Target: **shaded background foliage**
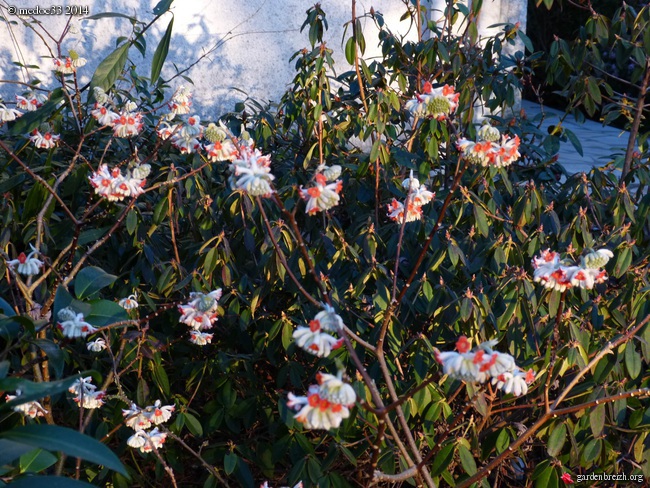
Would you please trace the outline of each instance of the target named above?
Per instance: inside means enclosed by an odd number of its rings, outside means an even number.
[[[271,154],[277,194],[296,221],[313,262],[347,327],[374,344],[391,298],[400,227],[384,216],[388,202],[406,197],[401,182],[411,169],[436,192],[435,203],[425,208],[423,220],[405,227],[397,280],[400,291],[441,213],[441,226],[390,325],[385,348],[392,379],[404,400],[403,411],[423,453],[433,452],[429,468],[435,480],[455,486],[503,451],[543,414],[545,385],[555,397],[608,341],[649,314],[647,147],[623,182],[612,168],[596,168],[588,174],[565,175],[554,159],[562,139],[580,145],[568,132],[543,133],[538,123],[510,111],[521,83],[544,58],[540,52],[503,56],[500,47],[518,37],[529,40],[512,25],[482,46],[462,4],[453,6],[465,30],[461,38],[444,33],[418,42],[406,42],[384,28],[380,12],[367,13],[379,26],[384,57],[334,75],[329,48],[320,41],[327,17],[318,6],[309,10],[305,28],[311,46],[295,55],[296,77],[278,106],[268,107],[249,99],[221,118],[236,135],[244,125],[264,154]],[[227,163],[207,164],[200,154],[183,155],[156,137],[157,113],[172,88],[136,74],[128,47],[138,42],[137,28],[115,57],[119,61],[94,82],[112,87],[119,101],[135,100],[147,121],[137,139],[117,139],[95,127],[84,111],[84,144],[62,92],[50,96],[63,102],[42,108],[33,118],[33,127],[47,120],[63,135],[60,147],[49,152],[34,149],[22,135],[32,128],[26,117],[10,125],[4,140],[13,153],[50,185],[80,156],[57,192],[76,217],[86,214],[83,224],[74,226],[56,201],[44,209],[48,191],[21,168],[6,150],[0,152],[2,247],[12,258],[35,240],[39,212],[44,222],[42,253],[49,267],[60,252],[65,257],[32,296],[44,308],[34,317],[10,280],[2,281],[2,385],[34,379],[32,363],[49,369],[53,380],[91,369],[99,385],[110,373],[119,348],[120,390],[141,406],[160,398],[177,406],[169,429],[232,483],[251,487],[264,478],[292,485],[302,479],[307,486],[366,486],[370,467],[368,448],[376,433],[376,415],[358,407],[336,432],[305,432],[286,406],[286,392],[303,392],[319,370],[344,365],[361,399],[370,399],[345,347],[318,361],[296,348],[291,337],[296,325],[308,322],[318,310],[304,299],[280,262],[254,199],[229,187]],[[648,401],[631,396],[551,420],[494,471],[483,486],[557,486],[563,472],[649,473]],[[441,377],[432,348],[450,349],[460,334],[479,340],[499,339],[499,348],[539,374],[527,397],[517,399]],[[81,478],[98,485],[153,486],[166,482],[160,461],[127,448],[121,408],[127,408],[112,384],[106,406],[94,415],[84,433],[105,443],[119,456],[131,478],[84,463]],[[648,328],[602,359],[564,402],[568,407],[648,386]],[[106,304],[138,292],[140,325],[108,329],[112,355],[89,353],[83,343],[60,337],[49,314],[75,297],[116,320],[125,317]],[[543,289],[532,281],[531,258],[548,247],[576,258],[588,248],[610,248],[616,256],[607,268],[611,279],[595,291],[575,290],[564,294]],[[502,131],[522,138],[521,161],[507,169],[468,167],[457,185],[453,181],[462,163],[454,144],[459,135],[475,136],[474,103],[481,98],[497,114],[489,118]],[[95,197],[87,180],[101,158],[112,165],[127,163],[135,151],[154,168],[147,187],[161,185],[132,201],[109,203]],[[343,166],[344,191],[341,204],[324,214],[305,216],[297,188],[308,184],[319,163],[318,120],[322,120],[322,160]],[[224,288],[212,344],[202,348],[189,344],[175,308],[192,291],[206,291]],[[461,96],[454,123],[425,119],[415,131],[403,104],[429,79],[455,85]],[[299,249],[294,230],[272,199],[262,200],[277,241],[306,289],[318,296],[317,286]],[[170,439],[161,453],[181,486],[218,486],[219,482],[179,441]],[[80,297],[75,283],[61,284],[94,242],[106,240],[85,262],[115,276],[115,282]],[[78,426],[78,409],[67,396],[50,397],[54,424]],[[406,466],[388,437],[377,467],[385,473],[398,473]],[[390,396],[375,357],[359,345],[355,349],[385,398]],[[353,21],[345,51],[352,66],[366,41]],[[7,432],[24,421],[3,407],[0,429]],[[3,467],[3,477],[23,475],[22,458]],[[63,474],[74,475],[74,458],[61,464]],[[559,78],[567,73],[546,64],[547,72]],[[433,377],[433,381],[413,395],[411,389]],[[449,207],[442,205],[452,191]]]

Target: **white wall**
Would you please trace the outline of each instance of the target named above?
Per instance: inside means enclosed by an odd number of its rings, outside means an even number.
[[[175,73],[172,62],[182,69],[192,63],[218,42],[228,39],[219,49],[196,65],[188,74],[194,82],[194,102],[197,113],[205,117],[214,118],[233,108],[235,102],[246,98],[236,88],[257,99],[277,101],[294,75],[294,64],[288,61],[294,52],[309,46],[307,31],[299,32],[307,10],[314,2],[309,0],[176,0],[172,5],[174,28],[168,59],[162,74],[167,78]],[[2,13],[10,20],[17,21],[18,25],[0,24],[0,79],[27,81],[36,75],[47,86],[54,86],[48,50],[44,48],[42,40],[17,17],[8,15],[5,7]],[[68,36],[61,45],[63,55],[73,48],[90,62],[78,72],[82,83],[88,82],[98,63],[114,49],[116,37],[130,35],[131,23],[123,18],[107,18],[99,20],[85,20],[81,17],[73,17],[72,23],[77,27],[78,34]],[[329,26],[325,41],[336,53],[335,60],[338,73],[350,69],[344,57],[342,44],[344,24],[350,20],[351,0],[321,0],[321,5],[326,13]],[[414,40],[417,34],[408,21],[399,21],[406,8],[402,0],[357,0],[357,16],[361,15],[372,7],[383,14],[387,25],[393,31]],[[91,15],[103,12],[119,12],[146,21],[153,18],[152,10],[159,0],[83,0],[79,5],[87,5]],[[143,75],[148,76],[152,55],[172,15],[167,13],[152,29],[148,37],[147,56],[144,60],[134,47],[129,53]],[[36,17],[54,38],[59,38],[67,20],[62,14]],[[376,30],[371,20],[363,19],[367,47],[365,58],[378,54]],[[501,11],[505,3],[525,4],[524,0],[484,0],[485,15]],[[37,0],[0,0],[0,6],[14,5],[26,8],[45,5]],[[14,89],[3,82],[0,86],[0,95],[6,100],[13,100]],[[17,59],[26,64],[40,65],[41,69],[21,70],[10,63]],[[39,26],[32,24],[55,50],[55,44]],[[522,19],[514,18],[525,23],[525,8]],[[172,85],[180,84],[182,80],[178,79]],[[73,1],[61,5],[74,5]]]

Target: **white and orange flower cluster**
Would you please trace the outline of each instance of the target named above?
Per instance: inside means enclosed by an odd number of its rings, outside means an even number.
[[[478,345],[475,350],[471,350],[471,343],[465,336],[461,336],[456,343],[456,351],[441,352],[435,349],[435,360],[442,365],[443,373],[454,379],[481,384],[491,380],[492,384],[506,393],[511,393],[515,396],[525,395],[528,391],[528,385],[534,381],[535,377],[533,370],[524,371],[515,364],[515,360],[511,355],[492,350],[497,341],[489,341]]]
[[[269,487],[268,481],[265,481],[264,483],[260,485],[260,488],[271,488],[273,487]],[[303,488],[303,483],[304,482],[300,481],[292,488]],[[279,487],[282,488],[290,488],[288,487]]]
[[[86,58],[79,57],[77,53],[71,50],[68,57],[64,58],[53,58],[53,62],[55,71],[62,74],[68,74],[75,73],[78,68],[84,66],[87,62]]]
[[[327,430],[339,427],[343,419],[348,418],[350,414],[350,410],[356,401],[356,394],[352,386],[342,380],[342,370],[336,375],[317,373],[317,384],[310,386],[307,396],[296,396],[291,393],[288,394],[287,407],[300,411],[293,417],[300,422],[308,429],[323,429]]]
[[[341,333],[344,325],[342,319],[334,310],[330,305],[324,304],[324,310],[318,313],[313,320],[310,321],[307,327],[303,326],[297,327],[293,334],[293,338],[298,346],[311,354],[321,357],[327,357],[333,349],[337,349],[343,344],[343,340],[332,335],[329,333]]]
[[[403,188],[408,191],[406,202],[406,213],[405,210],[405,205],[394,198],[387,208],[388,217],[392,220],[399,223],[403,223],[405,218],[407,222],[420,220],[422,216],[422,206],[427,204],[435,197],[435,193],[429,191],[425,185],[421,184],[418,179],[413,177],[413,172],[411,169],[410,177],[405,179],[402,183]]]
[[[22,116],[22,114],[19,110],[6,107],[4,104],[0,103],[0,123],[9,122],[13,121]]]
[[[43,133],[37,129],[34,129],[31,134],[30,140],[36,148],[45,149],[50,149],[56,147],[60,138],[60,135],[55,134],[50,131],[46,131]]]
[[[36,93],[31,91],[27,93],[26,92],[26,96],[15,95],[16,103],[16,108],[21,110],[28,111],[34,111],[41,107],[46,100],[47,100],[48,96],[40,93]]]
[[[77,403],[79,407],[87,409],[96,409],[101,407],[104,403],[104,399],[106,395],[104,391],[97,391],[97,387],[92,384],[92,377],[79,378],[71,387],[67,390],[74,395],[73,400]]]
[[[32,401],[13,406],[13,410],[31,418],[41,417],[48,413],[48,412],[38,401]],[[22,394],[21,390],[16,390],[16,395],[12,395],[6,394],[5,398],[7,402],[15,399],[21,396]]]
[[[213,324],[217,319],[218,301],[222,295],[222,290],[219,288],[209,293],[193,292],[190,293],[190,300],[187,304],[179,305],[179,312],[183,315],[179,318],[179,322],[187,325],[191,328],[190,333],[190,341],[194,344],[203,346],[210,343],[214,335],[202,331],[213,328]]]
[[[38,274],[44,263],[40,260],[34,257],[39,252],[30,244],[32,251],[27,256],[23,251],[19,254],[17,259],[8,261],[7,264],[10,268],[15,269],[20,274],[28,276],[32,276]]]
[[[484,125],[478,132],[478,141],[476,142],[463,138],[459,139],[457,143],[458,150],[461,151],[463,158],[474,164],[478,164],[484,167],[495,167],[499,168],[508,166],[519,159],[520,155],[519,150],[520,140],[518,136],[512,138],[507,135],[501,135],[498,129],[489,125]]]
[[[592,289],[595,284],[604,283],[608,278],[605,270],[600,269],[613,257],[613,253],[607,249],[592,251],[581,257],[579,265],[572,264],[561,260],[559,254],[548,249],[541,252],[539,257],[535,256],[532,261],[534,272],[534,281],[540,283],[546,288],[562,292],[572,287],[577,287],[585,289]]]
[[[232,160],[230,167],[231,173],[229,179],[230,184],[233,190],[240,190],[245,192],[252,196],[270,197],[274,190],[270,184],[275,178],[270,169],[271,160],[269,155],[264,155],[257,149],[250,145],[246,145],[242,144],[236,158]]]
[[[97,122],[103,126],[111,127],[115,137],[128,138],[138,135],[142,130],[144,124],[142,114],[136,110],[137,104],[131,101],[126,102],[121,110],[116,107],[114,101],[100,88],[96,87],[94,91],[94,95],[96,102],[93,109],[90,113]]]
[[[338,164],[330,167],[322,165],[318,170],[314,177],[315,185],[311,187],[307,188],[300,187],[300,194],[303,199],[307,201],[306,209],[306,213],[311,215],[321,211],[325,211],[337,205],[340,200],[340,193],[342,189],[342,181],[337,179],[341,173],[341,168]]]
[[[150,452],[161,448],[165,441],[167,434],[161,431],[156,427],[147,432],[153,425],[157,426],[168,421],[175,409],[175,405],[167,405],[163,406],[160,400],[156,400],[153,405],[148,406],[143,409],[139,407],[135,404],[131,404],[130,409],[123,409],[123,415],[125,418],[125,425],[136,431],[127,441],[127,445],[144,453]]]
[[[86,337],[88,335],[94,333],[97,329],[85,321],[83,313],[77,313],[69,307],[65,307],[58,312],[57,317],[58,318],[57,327],[62,332],[65,337],[72,338]]]
[[[441,120],[455,112],[458,105],[460,94],[455,92],[454,87],[445,84],[443,87],[433,88],[431,82],[426,81],[421,93],[416,93],[415,97],[406,102],[405,107],[413,116],[434,118],[438,120]]]
[[[98,170],[89,177],[90,183],[95,190],[96,194],[110,201],[121,201],[125,198],[136,197],[143,193],[147,178],[150,173],[151,169],[149,164],[140,164],[134,160],[129,165],[124,175],[119,167],[114,167],[111,171],[106,164],[100,165]]]

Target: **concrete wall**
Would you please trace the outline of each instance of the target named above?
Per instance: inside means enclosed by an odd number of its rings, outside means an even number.
[[[246,98],[238,89],[257,99],[277,101],[293,77],[293,64],[288,61],[293,53],[309,45],[307,31],[300,33],[306,10],[314,3],[310,0],[176,0],[172,6],[174,21],[173,37],[163,75],[167,78],[175,73],[172,62],[181,69],[189,65],[216,44],[222,43],[221,47],[202,60],[187,73],[194,82],[194,104],[198,114],[211,119],[232,108],[235,102]],[[33,76],[43,80],[45,86],[53,86],[49,53],[40,37],[44,38],[56,53],[55,42],[46,35],[45,30],[58,40],[67,20],[64,15],[44,15],[35,17],[42,25],[31,24],[41,36],[23,25],[20,17],[8,15],[6,6],[35,7],[44,4],[35,0],[1,0],[2,13],[9,20],[16,21],[17,25],[2,23],[0,27],[0,79],[27,81]],[[73,17],[72,23],[77,33],[66,37],[61,46],[63,55],[73,48],[90,62],[79,71],[82,84],[89,81],[98,63],[113,50],[118,36],[129,36],[132,24],[125,18],[108,18],[97,20],[85,20],[81,17]],[[344,59],[342,43],[344,25],[350,18],[350,0],[321,0],[321,4],[326,13],[329,27],[325,40],[334,51],[337,71],[345,71],[351,68]],[[383,14],[387,25],[393,31],[415,40],[417,34],[408,21],[399,21],[406,8],[401,0],[357,0],[358,17],[372,7]],[[159,0],[85,0],[78,5],[88,6],[91,15],[107,12],[119,12],[146,21],[153,19],[152,9]],[[172,15],[167,13],[150,31],[145,59],[132,47],[130,54],[140,73],[148,75],[152,55]],[[378,54],[376,28],[371,20],[363,19],[367,47],[365,58]],[[2,83],[0,93],[7,101],[13,98],[14,89]],[[41,69],[20,69],[10,63],[15,60],[30,65],[39,65]],[[177,78],[172,84],[187,83]],[[485,0],[486,6],[492,2],[502,0]]]

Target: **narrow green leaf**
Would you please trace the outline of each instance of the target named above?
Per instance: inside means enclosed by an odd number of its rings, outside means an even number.
[[[48,120],[54,112],[58,110],[63,99],[64,95],[61,89],[58,89],[53,91],[48,101],[36,111],[28,112],[24,114],[9,127],[9,134],[14,135],[27,134]]]
[[[168,25],[167,29],[156,49],[152,60],[151,71],[151,83],[156,84],[161,73],[165,61],[168,54],[174,20],[173,16]]]
[[[437,476],[448,467],[451,462],[453,458],[455,443],[449,443],[440,449],[440,450],[436,455],[431,465],[431,476]]]
[[[90,93],[92,93],[95,87],[99,87],[107,92],[114,84],[124,69],[128,56],[128,52],[130,45],[128,42],[123,44],[105,58],[98,66],[94,74],[90,84]]]
[[[201,424],[199,420],[193,415],[185,411],[185,424],[193,435],[199,437],[203,435],[203,429]]]
[[[458,453],[463,467],[465,471],[469,476],[474,475],[477,471],[477,466],[474,458],[470,451],[466,447],[459,443],[458,448]]]
[[[227,475],[231,475],[234,470],[237,464],[238,457],[234,452],[230,452],[224,456],[224,470]]]
[[[347,62],[351,65],[355,64],[354,63],[355,55],[355,45],[354,38],[350,37],[346,43],[345,50],[345,54]]]
[[[81,434],[75,430],[54,425],[34,424],[15,428],[0,433],[0,437],[36,447],[42,448],[52,451],[59,451],[71,457],[77,457],[104,466],[127,476],[127,471],[118,458],[108,447],[91,437]]]
[[[153,10],[154,15],[161,15],[165,12],[169,10],[173,1],[174,0],[160,0],[156,5]]]

